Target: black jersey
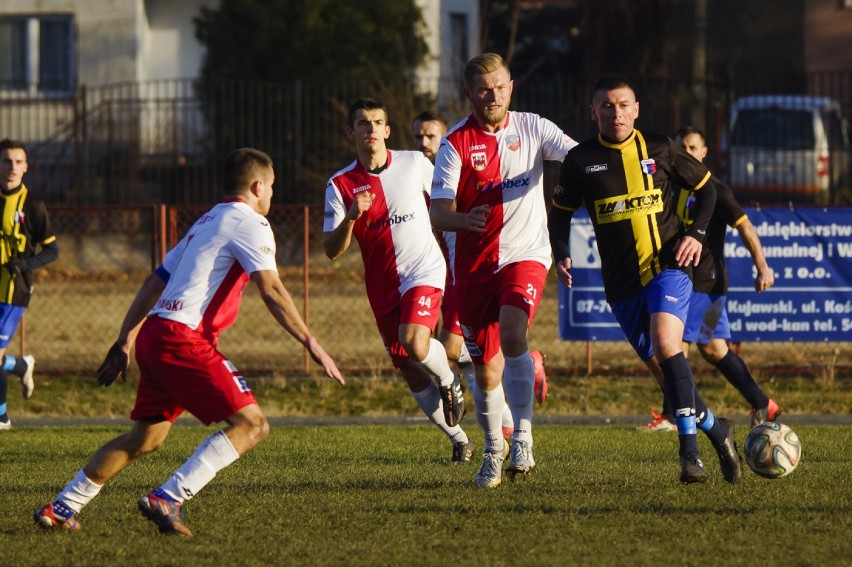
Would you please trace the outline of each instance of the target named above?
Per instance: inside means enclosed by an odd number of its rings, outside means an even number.
[[[36,254],[36,245],[44,246],[56,240],[44,203],[32,195],[23,184],[18,189],[8,194],[0,192],[0,204],[2,204],[2,220],[0,226],[0,238],[2,242],[0,249],[0,265],[6,264],[11,257],[29,258]],[[0,268],[0,302],[27,307],[30,298],[32,281],[32,274],[28,270],[14,274],[5,268]]]
[[[714,177],[713,183],[717,190],[717,199],[711,219],[708,225],[698,266],[693,268],[693,287],[694,291],[710,294],[727,294],[728,278],[724,257],[724,248],[727,226],[736,227],[746,220],[747,216],[736,200],[730,186]],[[693,221],[694,193],[687,190],[680,190],[677,196],[677,212],[688,228]]]
[[[677,266],[674,251],[678,239],[684,235],[683,224],[672,203],[673,182],[698,191],[711,177],[707,168],[666,136],[655,134],[643,134],[635,130],[626,140],[618,144],[609,143],[600,136],[587,140],[570,151],[564,159],[553,201],[554,206],[568,210],[576,210],[584,203],[593,222],[602,264],[602,275],[608,301],[624,300],[633,296],[657,274],[667,268],[684,269]]]

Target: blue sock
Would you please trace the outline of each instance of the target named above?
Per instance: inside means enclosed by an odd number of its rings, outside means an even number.
[[[166,492],[159,488],[152,491],[153,494],[159,498],[166,500],[170,502],[178,502],[173,497],[169,496]]]
[[[8,422],[7,409],[7,405],[4,401],[3,403],[0,403],[0,421],[4,422]]]
[[[9,355],[4,355],[3,360],[2,369],[5,371],[9,371],[14,370],[17,362],[16,357]]]

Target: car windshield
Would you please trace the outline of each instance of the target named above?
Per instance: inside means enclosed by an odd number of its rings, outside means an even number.
[[[812,114],[808,111],[777,109],[755,109],[751,110],[743,110],[738,113],[732,137],[731,145],[780,150],[797,150],[812,149],[815,144],[815,138]]]

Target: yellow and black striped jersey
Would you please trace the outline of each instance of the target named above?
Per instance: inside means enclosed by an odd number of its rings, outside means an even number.
[[[3,207],[0,228],[0,265],[4,265],[13,257],[29,258],[35,255],[37,245],[44,246],[56,240],[44,203],[29,192],[23,183],[19,188],[9,193],[0,191],[0,203]],[[0,302],[16,305],[28,306],[32,282],[32,275],[30,271],[14,273],[5,268],[0,268]]]
[[[635,130],[626,140],[617,144],[608,142],[599,135],[582,143],[567,154],[561,167],[559,183],[554,192],[553,206],[572,211],[585,204],[594,226],[602,267],[602,275],[608,301],[624,300],[633,296],[657,274],[668,268],[679,269],[674,257],[676,242],[684,235],[683,224],[676,211],[672,196],[673,182],[696,191],[708,182],[710,174],[706,167],[666,136],[655,134],[643,134]]]

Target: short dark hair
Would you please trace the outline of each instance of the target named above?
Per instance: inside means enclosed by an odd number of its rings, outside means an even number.
[[[416,122],[426,122],[433,121],[441,123],[445,128],[447,125],[446,119],[437,111],[429,110],[425,110],[417,115],[412,121],[412,125]]]
[[[698,135],[706,145],[706,137],[703,131],[697,128],[690,126],[686,126],[676,131],[674,139],[682,139],[689,135],[694,134]]]
[[[612,90],[625,87],[636,93],[636,90],[630,80],[626,76],[620,75],[607,75],[598,80],[593,89],[593,95],[599,92]]]
[[[260,169],[271,169],[273,165],[271,157],[264,152],[253,148],[245,147],[233,151],[226,157],[224,165],[224,190],[226,195],[237,195],[244,192],[258,174]]]
[[[8,138],[4,138],[6,139],[0,140],[0,152],[10,149],[20,149],[24,151],[25,156],[27,156],[27,151],[25,146],[22,142]]]
[[[381,110],[384,112],[386,120],[389,120],[386,106],[383,103],[371,98],[363,97],[353,102],[349,107],[348,112],[348,125],[354,129],[355,123],[355,113],[359,110]]]

